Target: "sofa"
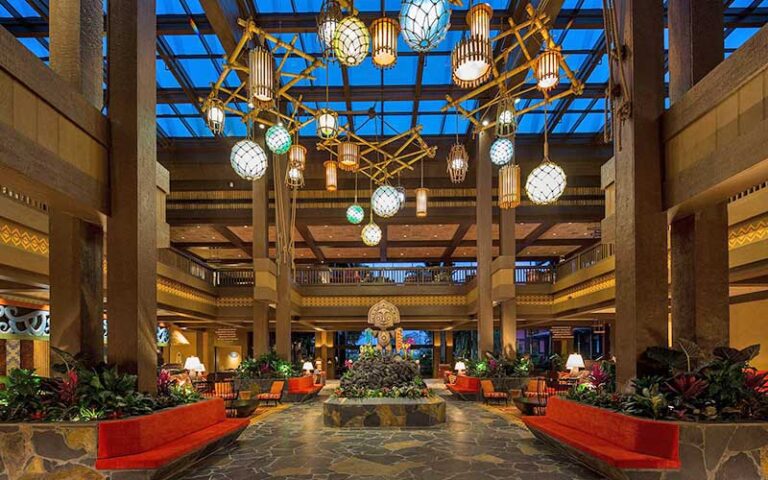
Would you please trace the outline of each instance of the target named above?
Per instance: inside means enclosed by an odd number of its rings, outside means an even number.
[[[323,385],[314,383],[314,376],[307,375],[305,376],[288,379],[287,401],[300,402],[306,401],[317,396],[322,389]]]
[[[446,388],[461,400],[480,400],[481,386],[480,378],[461,375],[456,378],[455,383],[446,385]]]

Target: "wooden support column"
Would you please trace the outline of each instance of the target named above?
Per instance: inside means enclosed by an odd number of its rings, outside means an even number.
[[[157,260],[156,213],[156,71],[155,64],[156,20],[154,0],[122,0],[109,5],[108,59],[109,69],[109,112],[111,123],[111,214],[107,221],[108,302],[109,342],[108,359],[124,372],[137,374],[140,391],[154,392],[156,388]]]
[[[269,185],[269,179],[266,175],[260,179],[253,182],[252,187],[253,202],[252,209],[252,234],[253,238],[252,251],[253,259],[269,259],[268,218],[268,211],[269,201],[268,197]],[[253,357],[270,352],[269,337],[269,305],[264,302],[254,300],[252,313],[253,345]],[[254,281],[254,289],[259,288]],[[261,298],[259,296],[254,293],[254,297]],[[254,269],[254,275],[259,273]]]
[[[504,356],[508,358],[515,358],[516,354],[516,343],[517,321],[516,299],[515,284],[514,283],[508,288],[512,290],[509,294],[511,299],[504,301],[501,305],[501,319],[500,323],[501,337],[501,351]],[[515,264],[516,244],[515,228],[516,218],[516,209],[500,209],[500,256],[510,257],[511,263]]]
[[[626,48],[626,56],[621,59],[627,84],[623,86],[623,95],[616,99],[614,153],[616,160],[616,333],[617,379],[619,386],[626,386],[637,373],[637,362],[641,354],[650,346],[663,346],[667,344],[668,313],[667,298],[667,220],[662,205],[662,141],[660,135],[660,119],[664,109],[664,53],[663,42],[664,12],[662,0],[619,0],[616,5],[623,38],[619,40]]]
[[[493,245],[492,234],[492,168],[489,156],[491,137],[490,131],[484,131],[478,135],[475,154],[477,191],[476,206],[477,238],[477,311],[478,345],[478,354],[482,357],[485,352],[493,352],[493,314],[491,272],[492,250]]]
[[[673,344],[682,339],[696,342],[707,355],[717,346],[727,346],[729,342],[728,235],[727,202],[722,202],[703,209],[683,218],[675,219],[671,225],[671,295]],[[670,99],[673,104],[683,97],[685,93],[723,60],[724,51],[722,3],[690,0],[670,0],[668,12],[669,20],[669,44]]]
[[[92,224],[52,207],[49,213],[49,268],[51,316],[52,320],[50,346],[74,354],[82,353],[89,363],[96,364],[104,361],[103,312],[103,231],[100,225]],[[82,94],[94,107],[101,109],[103,102],[102,82],[103,78],[102,38],[103,34],[103,4],[101,0],[51,0],[50,5],[50,67]],[[61,361],[51,351],[54,364]]]
[[[279,356],[288,361],[292,361],[291,324],[291,266],[290,259],[285,255],[278,252],[277,300],[275,336],[276,351]],[[274,162],[278,169],[279,175],[275,176],[275,186],[276,195],[283,194],[285,211],[276,213],[276,218],[278,225],[283,224],[287,235],[292,235],[290,227],[290,192],[284,181],[284,174],[287,168],[287,155],[273,155]],[[278,248],[282,248],[278,241]],[[288,241],[287,237],[281,240]]]

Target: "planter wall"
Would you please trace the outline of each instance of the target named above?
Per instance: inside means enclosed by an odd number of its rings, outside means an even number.
[[[427,398],[416,399],[396,398],[337,398],[333,397],[323,403],[324,424],[329,427],[429,427],[445,423],[446,413],[446,404],[443,399],[436,396]]]
[[[502,391],[507,392],[511,390],[523,390],[527,385],[530,377],[526,376],[512,376],[510,377],[500,377],[491,379],[493,383],[494,387],[497,391]]]

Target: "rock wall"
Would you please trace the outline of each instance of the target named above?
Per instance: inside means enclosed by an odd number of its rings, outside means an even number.
[[[662,479],[719,480],[741,479],[746,480],[768,479],[768,423],[722,424],[680,423],[680,457],[683,467],[680,473],[665,475]]]

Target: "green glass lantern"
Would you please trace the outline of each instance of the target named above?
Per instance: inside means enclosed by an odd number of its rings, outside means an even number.
[[[360,224],[363,221],[365,214],[363,207],[358,204],[353,204],[348,207],[346,213],[346,217],[349,223],[356,225]]]
[[[285,154],[290,148],[292,144],[291,136],[287,129],[281,124],[277,124],[268,129],[265,136],[266,143],[269,150],[276,154]]]

